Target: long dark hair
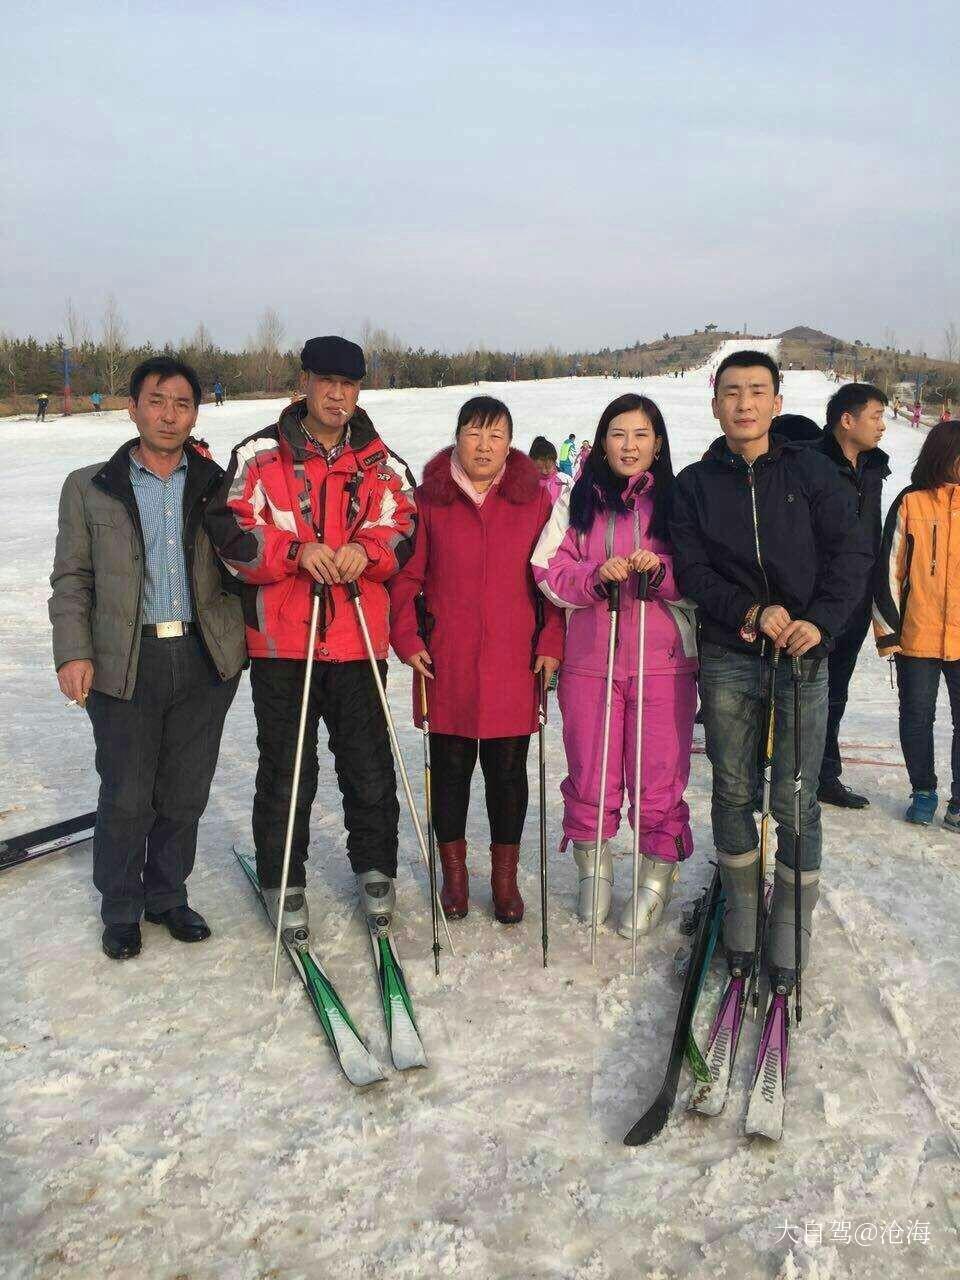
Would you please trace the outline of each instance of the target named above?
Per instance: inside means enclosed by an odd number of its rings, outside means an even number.
[[[960,459],[960,421],[953,420],[938,423],[931,428],[924,440],[911,475],[912,485],[920,489],[933,489],[945,484],[958,482],[957,464]]]
[[[606,510],[625,515],[627,511],[623,496],[628,478],[615,475],[605,455],[605,441],[610,424],[618,415],[637,410],[643,412],[650,422],[660,447],[649,469],[654,479],[653,510],[649,531],[652,536],[663,539],[667,538],[669,510],[674,476],[666,424],[658,405],[646,396],[629,392],[613,400],[604,410],[600,418],[591,450],[573,487],[570,500],[570,522],[578,532],[586,533],[599,513]]]

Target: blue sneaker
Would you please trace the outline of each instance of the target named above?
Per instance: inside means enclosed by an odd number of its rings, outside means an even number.
[[[943,819],[943,827],[954,832],[960,833],[960,803],[956,803],[952,801],[949,804]]]
[[[905,821],[920,825],[931,825],[936,812],[938,800],[937,791],[922,791],[918,790],[911,793],[911,802],[904,815]]]

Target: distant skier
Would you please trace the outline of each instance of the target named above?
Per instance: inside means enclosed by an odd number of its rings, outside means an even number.
[[[573,475],[574,453],[576,446],[575,432],[570,432],[568,436],[563,442],[560,447],[558,465],[560,470],[570,477]]]
[[[919,428],[921,422],[922,406],[919,401],[914,404],[911,417],[911,425],[915,428]]]
[[[49,396],[45,391],[37,394],[37,405],[35,422],[44,422],[49,400]]]
[[[224,403],[225,395],[224,385],[218,377],[214,384],[213,389],[215,400],[215,405],[219,406]]]
[[[93,411],[95,415],[99,415],[101,411],[102,401],[102,394],[98,391],[94,391],[90,397],[91,403],[93,407]]]

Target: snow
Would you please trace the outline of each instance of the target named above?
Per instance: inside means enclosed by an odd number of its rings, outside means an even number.
[[[246,679],[231,713],[189,893],[215,930],[211,941],[189,950],[147,924],[141,958],[120,966],[103,957],[88,843],[0,876],[4,980],[0,1001],[0,1271],[6,1279],[257,1277],[547,1277],[565,1280],[690,1276],[830,1279],[960,1275],[958,1179],[960,1142],[960,841],[939,827],[917,831],[900,820],[907,791],[887,667],[866,647],[843,728],[848,781],[872,799],[865,813],[825,812],[824,880],[801,1026],[794,1037],[785,1134],[780,1146],[743,1139],[744,1087],[756,1033],[748,1026],[727,1111],[712,1122],[677,1111],[653,1146],[630,1151],[620,1139],[658,1089],[679,991],[672,973],[680,908],[710,875],[710,767],[696,755],[689,792],[697,848],[661,930],[641,945],[638,977],[629,978],[629,945],[602,927],[597,970],[589,966],[589,931],[575,920],[573,860],[557,852],[563,755],[555,720],[548,731],[551,968],[540,968],[535,747],[522,876],[528,918],[512,929],[491,920],[485,862],[486,834],[479,771],[469,823],[474,904],[466,921],[452,924],[458,954],[433,978],[425,876],[407,816],[402,817],[399,943],[432,1066],[357,1095],[337,1072],[300,984],[284,970],[277,999],[270,997],[271,936],[229,847],[248,836],[256,742]],[[46,605],[59,487],[68,470],[107,457],[133,430],[122,413],[47,423],[0,423],[10,513],[0,574],[1,834],[14,833],[94,806],[91,730],[81,711],[65,708],[52,671]],[[591,437],[601,408],[618,393],[640,387],[664,408],[677,465],[696,459],[714,434],[705,369],[677,378],[559,380],[480,388],[510,402],[521,448],[535,435]],[[369,952],[346,859],[336,783],[324,753],[309,867],[311,909],[323,954],[374,1052],[389,1063]],[[365,392],[361,402],[414,472],[451,437],[457,407],[475,388]],[[198,427],[222,461],[235,441],[274,419],[282,401],[204,406]],[[393,662],[388,684],[406,759],[419,794],[420,740],[409,721],[408,673]],[[784,408],[820,419],[833,385],[817,372],[787,373]],[[894,460],[888,498],[906,482],[920,439],[906,424],[889,422],[884,444]],[[949,778],[949,716],[944,702],[936,735],[941,778]],[[627,861],[619,862],[618,899],[630,884]]]

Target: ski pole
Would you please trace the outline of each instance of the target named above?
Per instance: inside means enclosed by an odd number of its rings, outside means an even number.
[[[772,655],[768,659],[768,678],[769,682],[764,713],[764,748],[759,857],[758,868],[755,948],[749,983],[753,1014],[757,1016],[759,1001],[759,982],[764,914],[765,883],[771,809],[772,773],[773,767],[776,679],[781,649],[774,645]]]
[[[607,585],[608,607],[610,615],[602,747],[596,836],[593,869],[593,892],[591,934],[591,964],[595,966],[599,907],[599,877],[603,824],[605,807],[606,777],[608,762],[614,662],[619,612],[619,601],[620,583],[611,581]]]
[[[436,845],[433,824],[432,797],[432,779],[428,701],[427,697],[426,678],[421,672],[420,679],[420,695],[424,760],[425,813],[427,829],[428,851],[428,863],[431,899],[431,916],[435,975],[440,977],[440,957],[439,922],[437,910],[436,857]]]
[[[802,879],[800,867],[802,830],[802,690],[803,681],[802,659],[796,656],[793,660],[794,701],[794,741],[795,763],[794,790],[794,828],[795,834],[794,851],[795,969],[795,1021],[799,1025],[802,1015],[801,970],[802,930]]]
[[[400,775],[404,792],[422,857],[429,875],[430,861],[422,828],[411,790],[409,779],[400,749],[395,726],[378,666],[362,604],[358,584],[354,582],[346,585],[347,593],[354,605],[387,727],[390,740]],[[440,913],[451,954],[456,956],[446,918],[434,884],[431,889],[435,907]]]
[[[314,580],[311,587],[312,603],[308,637],[304,678],[288,815],[284,845],[280,893],[278,904],[271,991],[275,995],[276,989],[282,931],[283,912],[286,894],[301,770],[306,722],[307,718],[320,605],[323,586]]]
[[[430,869],[431,917],[435,971],[436,976],[440,975],[439,963],[440,947],[437,908],[436,839],[433,821],[432,794],[432,770],[428,703],[426,678],[421,672],[420,681],[420,695],[423,739],[424,766],[425,811]],[[414,601],[419,633],[428,651],[433,621],[428,611],[425,598],[421,592]]]
[[[547,716],[547,678],[545,670],[541,669],[539,683],[538,728],[539,774],[539,819],[542,947],[543,967],[548,967],[548,933],[546,800],[545,731]]]
[[[639,876],[640,862],[640,837],[639,833],[641,789],[641,770],[645,645],[645,610],[649,580],[648,571],[640,571],[638,575],[637,595],[639,604],[638,623],[636,692],[637,702],[635,734],[635,760],[633,802],[634,813],[633,846],[632,925],[632,942],[631,975],[636,976],[637,952]]]

